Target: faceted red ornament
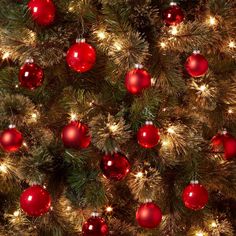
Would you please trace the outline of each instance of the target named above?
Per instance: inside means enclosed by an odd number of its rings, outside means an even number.
[[[205,58],[205,57],[200,54],[198,53],[200,52],[195,52],[190,56],[188,57],[185,63],[185,67],[189,75],[193,77],[198,77],[202,76],[206,74],[208,69],[208,62]]]
[[[68,148],[80,149],[81,148],[86,148],[90,145],[91,139],[91,135],[89,134],[89,130],[87,125],[77,121],[71,121],[70,123],[63,128],[61,136],[63,142],[65,147]]]
[[[45,190],[42,186],[38,185],[33,185],[25,190],[21,195],[20,198],[20,203],[22,210],[30,216],[35,217],[41,216],[49,211],[51,204],[51,199],[50,195],[47,190]]]
[[[104,155],[101,161],[100,166],[102,170],[105,177],[111,180],[120,181],[118,180],[123,180],[130,171],[130,164],[126,156],[120,153],[115,153],[112,155],[110,154]]]
[[[182,195],[182,199],[186,207],[193,210],[199,210],[204,208],[208,201],[208,193],[204,186],[203,186],[196,181],[192,181],[184,190]]]
[[[79,41],[76,41],[76,43],[70,47],[68,51],[67,52],[67,56],[66,58],[68,66],[77,72],[81,72],[79,73],[85,72],[91,69],[93,66],[96,60],[96,52],[94,48],[83,40]]]
[[[108,227],[104,219],[98,216],[92,216],[83,224],[82,229],[82,235],[85,236],[104,236],[108,235]]]
[[[54,20],[56,12],[56,9],[54,4],[52,0],[30,0],[28,4],[28,7],[31,13],[32,17],[39,25],[46,26],[51,24]]]
[[[163,19],[166,24],[166,25],[171,26],[177,25],[183,21],[184,19],[184,14],[181,8],[175,3],[171,3],[171,4],[168,8],[164,10],[163,15]]]
[[[15,128],[9,128],[1,132],[0,137],[0,144],[3,150],[7,152],[13,152],[18,151],[21,146],[23,142],[23,137],[20,131],[19,131]]]
[[[236,138],[231,135],[230,134],[226,132],[221,132],[223,133],[219,133],[212,138],[211,142],[212,148],[214,152],[221,152],[223,149],[224,154],[224,158],[227,160],[232,158],[235,157],[236,157]]]
[[[32,90],[42,85],[44,78],[44,73],[41,67],[32,62],[26,62],[20,69],[18,78],[21,86]]]
[[[126,74],[125,81],[125,85],[127,90],[132,94],[137,94],[141,92],[142,90],[151,86],[151,77],[149,73],[145,70],[140,68],[136,68],[131,70]]]
[[[140,205],[136,212],[136,219],[139,225],[144,228],[156,228],[161,222],[162,218],[162,214],[161,210],[156,204],[151,202],[147,202]]]
[[[142,147],[147,148],[151,148],[157,145],[160,139],[159,130],[151,123],[153,122],[146,122],[146,124],[140,128],[139,129],[137,135],[138,142]]]

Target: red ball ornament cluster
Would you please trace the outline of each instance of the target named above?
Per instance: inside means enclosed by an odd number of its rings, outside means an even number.
[[[224,154],[224,158],[227,160],[236,157],[236,138],[234,137],[230,134],[225,131],[223,131],[214,136],[211,141],[212,147],[214,152],[219,152],[223,149]]]
[[[32,16],[36,23],[42,26],[47,26],[53,23],[55,17],[56,11],[55,5],[54,4],[52,0],[30,0],[28,4],[28,7]]]
[[[96,60],[96,52],[95,50],[90,44],[86,43],[84,39],[80,40],[76,40],[76,43],[71,46],[67,52],[67,54],[66,61],[70,68],[77,72],[82,73],[90,70],[93,66]]]
[[[136,212],[136,218],[137,222],[141,227],[146,228],[152,229],[157,227],[161,223],[162,217],[162,213],[161,209],[154,203],[152,202],[148,202],[140,205]]]
[[[113,154],[108,154],[104,155],[101,161],[100,166],[104,176],[108,179],[110,180],[119,181],[124,179],[130,171],[130,165],[129,161],[126,156],[120,153],[115,153]]]
[[[190,76],[195,77],[200,77],[206,74],[208,70],[208,62],[204,56],[199,53],[201,52],[197,51],[194,51],[193,54],[188,57],[185,63],[185,68]]]
[[[135,68],[131,70],[126,74],[125,81],[125,86],[128,92],[132,94],[137,94],[141,93],[143,89],[149,88],[151,85],[151,77],[149,73],[146,70],[142,69],[142,66],[138,65]]]
[[[50,208],[51,204],[51,199],[50,195],[46,189],[39,185],[33,185],[25,190],[21,195],[20,198],[20,204],[23,211],[28,215],[34,217],[38,217],[48,212]]]
[[[87,125],[82,123],[78,121],[72,121],[64,127],[62,131],[61,137],[64,145],[67,148],[80,149],[87,148],[90,144],[91,140],[91,136],[89,133],[89,129]]]
[[[2,149],[6,152],[15,152],[19,150],[23,143],[23,137],[20,131],[13,127],[6,129],[1,132],[0,137],[0,144]]]
[[[185,188],[183,192],[182,197],[183,202],[186,207],[192,210],[200,210],[204,208],[208,201],[208,193],[204,186],[198,183],[198,181],[191,181],[191,183],[187,186]]]
[[[152,148],[156,146],[159,142],[160,138],[159,129],[154,126],[152,122],[147,122],[140,128],[139,129],[137,135],[138,142],[142,147],[147,148]]]
[[[93,213],[91,217],[83,224],[82,229],[82,235],[85,236],[104,236],[108,235],[109,231],[108,227],[104,219],[97,214],[98,213]]]
[[[18,77],[19,81],[21,86],[29,89],[32,90],[36,88],[41,86],[43,82],[44,78],[44,73],[41,67],[34,63],[32,59],[30,59],[26,61],[26,62],[20,69]]]
[[[172,2],[168,8],[164,10],[163,15],[163,19],[167,26],[174,26],[180,24],[184,19],[184,14],[182,10],[176,3]]]

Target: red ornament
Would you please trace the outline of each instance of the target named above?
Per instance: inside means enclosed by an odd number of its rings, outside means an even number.
[[[32,17],[39,25],[46,26],[51,24],[54,20],[56,12],[56,9],[54,3],[50,0],[30,0],[28,4],[28,7],[31,13]]]
[[[20,198],[20,203],[21,207],[25,213],[27,213],[29,216],[36,217],[40,216],[48,212],[50,208],[51,204],[51,199],[50,195],[47,190],[45,190],[42,186],[38,185],[33,185],[25,190],[21,195]]]
[[[112,155],[110,154],[104,155],[101,161],[100,166],[102,170],[105,177],[111,180],[120,181],[118,180],[123,180],[130,171],[130,164],[127,158],[127,157],[120,153],[115,153]]]
[[[71,121],[70,123],[63,128],[61,136],[63,142],[65,147],[68,148],[80,149],[81,148],[87,148],[90,144],[91,140],[91,136],[90,136],[88,127],[87,125],[77,121]]]
[[[44,78],[44,73],[41,67],[40,67],[34,63],[33,62],[32,60],[27,60],[26,62],[20,69],[18,78],[21,86],[32,90],[42,85]]]
[[[189,75],[193,77],[200,77],[206,74],[208,69],[208,62],[205,58],[205,57],[201,55],[198,51],[195,51],[192,55],[188,57],[185,63],[185,67]]]
[[[236,157],[236,140],[233,136],[226,132],[221,132],[223,133],[219,133],[213,137],[211,141],[212,147],[214,152],[221,152],[223,149],[224,154],[224,158],[227,160],[232,158],[235,157]]]
[[[1,132],[0,137],[0,144],[3,150],[7,152],[14,152],[18,151],[21,146],[23,142],[23,137],[20,131],[19,131],[15,128],[9,128]]]
[[[146,124],[140,128],[139,129],[137,135],[138,142],[142,147],[147,148],[152,148],[157,145],[160,139],[159,131],[158,128],[155,127],[152,122],[146,122]]]
[[[162,214],[161,210],[156,204],[151,202],[147,202],[140,205],[136,212],[136,219],[139,225],[144,228],[151,228],[149,229],[156,228],[161,222],[162,218]]]
[[[163,19],[166,24],[166,25],[171,26],[177,25],[183,21],[184,19],[184,14],[181,8],[175,3],[171,3],[169,7],[168,8],[164,10],[163,15]]]
[[[127,90],[132,94],[137,94],[141,92],[142,90],[151,86],[151,77],[149,73],[145,70],[140,68],[136,68],[131,70],[126,74],[125,81],[125,85]]]
[[[104,236],[108,235],[108,227],[104,219],[103,218],[98,216],[98,214],[94,213],[93,213],[91,217],[83,224],[82,229],[82,235],[85,236]]]
[[[83,40],[78,41],[78,39],[75,44],[71,46],[67,52],[67,56],[66,58],[68,66],[77,72],[81,72],[79,73],[85,72],[91,69],[93,66],[96,60],[96,52],[94,48]]]
[[[192,181],[184,190],[182,195],[182,199],[186,207],[193,210],[199,210],[204,208],[208,201],[208,193],[204,186],[201,185],[197,182],[199,181]]]

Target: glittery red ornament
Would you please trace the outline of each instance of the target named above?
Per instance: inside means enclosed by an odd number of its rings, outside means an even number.
[[[139,129],[137,135],[138,142],[142,147],[147,148],[151,148],[157,145],[160,139],[159,130],[151,123],[153,122],[146,122],[146,124],[140,128]]]
[[[188,57],[185,63],[185,67],[189,75],[193,77],[198,77],[202,76],[206,74],[208,69],[208,62],[205,58],[205,57],[201,55],[198,51],[197,51],[192,54],[192,55]]]
[[[171,26],[177,25],[183,21],[184,19],[184,14],[181,8],[175,3],[171,3],[171,4],[168,8],[164,10],[163,15],[163,19],[166,24],[166,25]]]
[[[19,131],[15,128],[9,128],[1,132],[0,137],[0,144],[3,150],[7,152],[13,152],[18,151],[21,146],[23,142],[23,137],[20,131]]]
[[[47,190],[45,190],[42,186],[38,185],[33,185],[25,190],[21,195],[20,198],[20,204],[23,211],[30,216],[37,217],[42,215],[48,212],[50,208],[51,204],[51,199],[50,195]]]
[[[87,148],[90,144],[91,140],[91,136],[90,136],[88,127],[87,125],[77,121],[72,121],[63,128],[61,137],[65,147],[68,148],[80,149],[81,148]]]
[[[131,70],[126,74],[125,81],[125,85],[127,90],[132,94],[137,94],[141,92],[142,90],[151,86],[151,77],[149,73],[145,70],[140,68],[136,68]]]
[[[101,161],[100,166],[102,170],[105,177],[111,180],[120,181],[118,180],[123,180],[130,171],[130,164],[126,156],[120,153],[114,153],[113,155],[111,154],[104,155]]]
[[[39,25],[46,26],[51,24],[54,20],[56,12],[56,9],[54,3],[50,0],[30,0],[28,4],[28,7],[31,13],[32,17]]]
[[[156,228],[161,222],[162,218],[162,214],[161,210],[155,203],[151,202],[147,202],[140,205],[136,212],[136,219],[139,225],[144,228]]]
[[[78,39],[75,44],[71,46],[67,52],[67,56],[66,58],[68,66],[77,72],[85,72],[91,69],[93,66],[96,60],[96,52],[94,48],[83,40],[78,41]]]
[[[83,224],[82,229],[82,235],[85,236],[104,236],[108,235],[108,227],[104,219],[101,217],[94,215],[93,215]]]
[[[42,85],[44,78],[44,73],[41,67],[40,67],[32,61],[28,60],[20,69],[18,78],[21,86],[32,90]]]
[[[204,208],[208,201],[208,193],[204,186],[203,186],[196,181],[192,181],[188,186],[186,186],[183,192],[182,197],[184,204],[187,208],[194,210],[199,210]]]
[[[224,157],[226,160],[231,158],[236,157],[236,140],[233,136],[226,132],[221,132],[223,133],[219,133],[212,138],[211,142],[212,148],[214,152],[224,152]]]

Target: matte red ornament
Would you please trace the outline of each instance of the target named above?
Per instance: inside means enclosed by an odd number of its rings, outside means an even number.
[[[0,137],[0,144],[3,150],[7,152],[15,152],[19,150],[22,145],[23,141],[23,137],[20,131],[19,131],[15,128],[9,128],[1,132]]]
[[[161,223],[162,217],[162,213],[161,209],[154,203],[152,202],[148,202],[140,205],[136,212],[136,219],[139,225],[144,228],[151,228],[149,229],[156,228]]]
[[[184,14],[181,8],[175,3],[171,3],[171,4],[168,8],[164,10],[163,15],[163,19],[166,24],[166,25],[170,26],[174,26],[179,24],[180,23],[184,20]]]
[[[152,148],[157,145],[160,139],[159,130],[159,129],[155,127],[152,123],[153,122],[145,122],[147,123],[140,128],[139,129],[137,135],[138,142],[142,147],[147,148]]]
[[[89,134],[89,130],[87,125],[77,121],[72,121],[64,127],[62,131],[61,137],[65,147],[68,148],[80,149],[81,148],[86,148],[90,145],[91,139],[91,135]]]
[[[27,61],[20,69],[18,78],[21,86],[29,89],[32,90],[42,85],[44,78],[44,73],[41,67],[40,67],[32,61]]]
[[[54,4],[52,0],[30,0],[28,4],[28,7],[31,13],[32,17],[39,25],[46,26],[51,24],[54,20],[56,12],[56,9]]]
[[[85,236],[104,236],[108,235],[109,229],[108,231],[108,227],[105,221],[102,217],[96,216],[92,216],[83,224],[82,229],[82,235]]]
[[[72,68],[75,71],[80,73],[85,72],[91,69],[93,66],[96,60],[96,52],[94,48],[83,40],[78,41],[77,39],[77,42],[73,45],[71,46],[67,52],[67,58],[66,56],[67,63],[71,69]]]
[[[130,164],[126,156],[120,153],[114,153],[113,155],[111,154],[104,155],[101,161],[100,166],[103,172],[103,175],[107,178],[111,180],[119,181],[124,179],[130,171]]]
[[[132,94],[137,94],[141,92],[142,90],[151,86],[151,77],[149,73],[145,70],[140,68],[136,68],[131,70],[126,74],[125,81],[125,85],[127,90]]]
[[[51,204],[51,199],[50,195],[46,189],[39,185],[33,185],[25,190],[21,195],[20,198],[20,204],[23,211],[28,215],[33,217],[37,217],[42,215],[48,212],[50,208]]]
[[[200,77],[206,74],[208,70],[208,62],[205,58],[204,56],[197,52],[195,52],[190,56],[188,57],[185,63],[185,67],[189,75],[193,77]]]
[[[193,210],[200,210],[204,208],[208,201],[208,193],[204,186],[203,186],[196,181],[192,181],[188,186],[186,186],[183,192],[182,197],[183,202],[186,207]]]

